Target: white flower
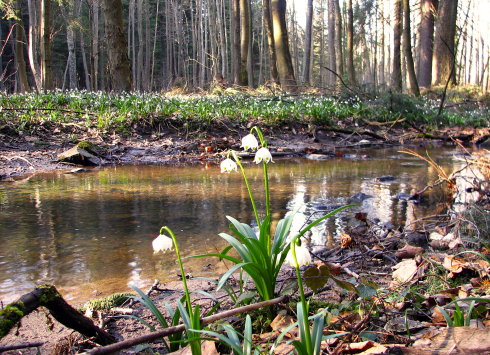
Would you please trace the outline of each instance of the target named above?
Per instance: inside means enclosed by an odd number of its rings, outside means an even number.
[[[241,145],[244,149],[245,150],[251,149],[254,150],[258,149],[258,142],[254,135],[250,134],[248,134],[248,135],[242,138],[242,145]]]
[[[226,172],[230,173],[230,172],[234,170],[236,173],[237,171],[237,165],[232,159],[228,158],[223,161],[220,163],[221,173]]]
[[[269,163],[269,161],[273,162],[271,154],[267,148],[260,148],[257,152],[255,156],[254,162],[258,163],[257,164],[263,161],[266,163]]]
[[[312,262],[311,256],[304,242],[301,246],[295,246],[295,251],[298,264],[299,268],[300,267],[304,265],[307,265]],[[294,258],[292,252],[293,245],[291,245],[291,249],[289,251],[285,260],[293,266],[295,266]]]
[[[173,245],[173,240],[165,235],[162,234],[152,241],[152,246],[155,254],[156,253],[163,250],[164,254],[167,250],[172,249]]]

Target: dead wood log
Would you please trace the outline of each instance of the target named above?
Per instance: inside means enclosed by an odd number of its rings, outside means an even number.
[[[0,311],[0,319],[1,325],[0,338],[7,334],[11,328],[15,326],[22,318],[42,306],[48,309],[52,316],[59,322],[65,326],[75,330],[87,337],[93,338],[93,341],[101,345],[108,345],[114,343],[115,339],[107,333],[96,326],[91,320],[80,313],[66,302],[53,285],[42,285],[37,287],[29,293],[22,296],[15,302],[7,306],[4,310]]]

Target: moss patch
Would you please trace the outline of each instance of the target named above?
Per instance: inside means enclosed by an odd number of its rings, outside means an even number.
[[[134,294],[130,293],[115,293],[105,298],[97,299],[92,300],[86,303],[82,307],[78,309],[82,313],[86,311],[87,307],[88,307],[95,311],[108,311],[112,308],[117,307],[123,304],[129,297],[134,296]]]
[[[23,311],[25,308],[23,302],[17,302],[6,306],[3,310],[0,311],[0,338],[6,335],[10,330],[13,327],[21,320],[24,314]]]
[[[40,301],[41,304],[45,304],[57,298],[61,298],[61,296],[53,285],[41,285],[36,288],[41,289],[45,290],[44,291],[43,295],[41,296]]]

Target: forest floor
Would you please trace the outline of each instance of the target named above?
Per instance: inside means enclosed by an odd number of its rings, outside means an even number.
[[[426,308],[420,312],[414,310],[424,302],[411,300],[402,293],[403,287],[419,287],[415,293],[423,294],[424,283],[428,282],[425,276],[433,265],[440,265],[432,271],[441,269],[445,258],[461,249],[449,249],[447,242],[444,256],[429,245],[428,235],[438,230],[442,236],[448,235],[455,226],[448,220],[415,230],[380,230],[376,223],[359,216],[359,226],[351,232],[352,241],[349,247],[323,251],[328,255],[317,254],[317,261],[328,261],[333,269],[338,268],[338,276],[344,279],[354,277],[366,289],[369,285],[359,278],[359,273],[364,271],[376,278],[376,286],[390,291],[377,296],[383,306],[371,296],[361,301],[366,318],[361,317],[353,308],[360,307],[355,294],[344,292],[329,280],[326,290],[314,297],[322,302],[324,308],[328,304],[344,305],[346,313],[338,312],[331,330],[352,332],[351,342],[369,339],[367,333],[376,335],[370,345],[384,343],[385,349],[381,353],[389,353],[389,347],[400,346],[399,353],[428,354],[435,350],[427,342],[417,351],[411,352],[404,347],[418,339],[435,340],[446,326],[444,319],[432,317],[434,294],[424,293]],[[54,171],[69,172],[81,166],[57,161],[58,155],[82,141],[94,143],[101,164],[181,164],[191,161],[220,161],[229,149],[240,150],[241,139],[256,122],[251,122],[246,126],[228,121],[218,121],[213,125],[190,132],[172,127],[165,127],[158,130],[133,127],[130,135],[80,130],[75,126],[60,125],[49,129],[38,129],[35,135],[20,135],[4,126],[1,131],[0,150],[0,179],[5,186],[12,181],[41,172]],[[339,157],[357,154],[367,159],[363,154],[363,147],[383,147],[393,145],[456,144],[455,138],[465,143],[483,143],[490,135],[489,129],[463,128],[445,128],[428,135],[424,127],[404,126],[395,121],[386,123],[367,123],[362,127],[346,122],[336,128],[317,126],[296,122],[274,126],[260,125],[272,153],[277,156],[308,156],[312,159],[320,159],[326,155]],[[33,313],[22,320],[22,325],[0,340],[0,347],[37,342],[45,343],[39,349],[41,354],[74,354],[94,345],[92,341],[80,337],[70,329],[60,324],[40,310]],[[135,338],[149,332],[145,326],[132,319],[120,318],[111,320],[105,329],[118,340]],[[403,245],[432,251],[421,258],[418,251],[409,250],[412,276],[407,276],[403,285],[393,286],[392,268],[402,257],[399,253]],[[164,291],[154,291],[151,296],[160,310],[165,309],[163,301],[174,301],[182,296],[182,281],[164,285]],[[460,353],[455,340],[438,348],[448,354],[471,353],[488,353],[488,341],[478,343],[479,350],[464,348]],[[447,280],[446,272],[442,272],[438,277],[443,279],[445,291],[438,292],[436,296],[451,301],[450,295],[461,295],[462,286],[455,286]],[[404,316],[409,307],[412,313],[413,327],[402,321],[402,330],[386,329],[386,323]],[[165,352],[161,341],[145,347],[132,348],[121,353],[150,352]],[[206,281],[192,280],[189,287],[208,291],[216,297],[224,296],[223,291],[217,293]],[[325,347],[324,353],[347,353],[346,342],[333,341]],[[261,321],[263,314],[257,311],[254,315],[254,325],[260,333],[272,334],[268,323]],[[136,315],[157,326],[149,311],[140,304],[130,306]],[[484,279],[488,268],[483,271],[472,263],[463,267]],[[472,331],[485,331],[484,338],[490,339],[485,327],[490,316],[483,312],[479,315],[483,328]],[[37,354],[36,348],[7,351],[6,354]],[[290,303],[280,306],[290,314],[294,314],[295,308]],[[292,268],[285,268],[279,278],[284,279],[291,275]],[[226,320],[237,324],[244,319],[234,317]],[[201,301],[203,307],[208,308],[211,303],[210,299]],[[375,315],[372,311],[375,304],[382,309]],[[221,305],[222,309],[233,308],[231,303]],[[362,353],[363,348],[348,353]],[[457,335],[468,338],[476,334]],[[367,337],[358,337],[362,330]]]

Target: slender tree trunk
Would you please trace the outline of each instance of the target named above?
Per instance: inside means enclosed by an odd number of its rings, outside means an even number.
[[[40,72],[38,64],[38,59],[36,53],[38,46],[38,30],[37,22],[36,7],[32,0],[28,0],[29,26],[29,30],[28,35],[29,39],[28,48],[28,54],[29,62],[31,70],[35,83],[37,92],[41,92],[42,88],[41,79],[39,74]]]
[[[249,9],[249,26],[250,30],[249,41],[249,48],[247,61],[248,83],[249,88],[252,89],[255,87],[254,82],[254,52],[253,48],[254,44],[253,21],[253,13],[250,1],[247,1]]]
[[[329,67],[333,72],[337,72],[336,64],[335,41],[335,17],[334,0],[328,0],[328,49]],[[331,87],[336,85],[337,77],[333,73],[329,72],[329,78],[328,83]]]
[[[278,70],[282,89],[287,92],[296,93],[297,89],[289,46],[286,24],[286,0],[272,0],[271,5],[273,24],[274,41],[277,57]]]
[[[83,69],[84,67],[85,81],[85,86],[87,91],[89,92],[93,91],[91,89],[91,85],[86,56],[84,40],[82,31],[80,31],[80,43],[82,59]]]
[[[15,57],[17,68],[17,74],[20,92],[23,93],[31,91],[28,83],[26,71],[26,65],[23,54],[23,45],[24,41],[23,32],[22,9],[22,0],[16,0],[15,6],[16,16],[17,16],[16,27],[15,34],[16,32],[15,53]]]
[[[92,0],[93,23],[92,24],[92,83],[92,87],[94,91],[98,91],[99,85],[98,87],[99,71],[99,46],[98,42],[99,36],[99,0]]]
[[[223,0],[216,0],[216,6],[218,15],[217,18],[219,30],[220,42],[221,67],[221,75],[223,79],[227,78],[227,50],[225,39],[226,37],[223,22],[223,11],[221,1]],[[194,37],[194,30],[193,32],[193,39]]]
[[[412,53],[411,45],[410,22],[410,9],[409,0],[403,0],[403,4],[404,16],[405,17],[403,35],[404,33],[404,49],[406,62],[410,85],[412,93],[417,97],[421,96],[415,72],[414,63]]]
[[[241,62],[240,29],[241,26],[240,21],[240,0],[234,0],[233,4],[234,36],[234,44],[233,42],[234,49],[234,53],[235,57],[233,59],[233,64],[235,69],[234,71],[235,75],[234,82],[237,85],[242,85],[242,77],[241,75],[242,71],[241,66]]]
[[[156,14],[155,17],[155,27],[154,31],[153,48],[152,53],[151,68],[150,89],[151,90],[153,90],[154,75],[155,59],[155,54],[157,37],[157,33],[159,16],[159,6],[160,0],[157,0]]]
[[[143,31],[142,27],[143,23],[143,0],[137,0],[137,16],[138,38],[138,48],[137,59],[136,70],[137,70],[136,74],[135,87],[137,91],[142,91],[142,84],[143,76],[142,78],[143,70],[143,51],[144,47],[143,36]]]
[[[71,20],[67,20],[70,22],[67,25],[67,37],[68,57],[67,61],[69,78],[69,87],[71,91],[77,89],[76,63],[75,44],[75,37],[73,29],[70,24]],[[72,18],[73,14],[73,9],[68,14],[68,19]]]
[[[0,90],[5,90],[5,87],[3,83],[4,76],[4,72],[3,67],[2,60],[0,60]],[[4,41],[3,40],[2,31],[2,27],[0,24],[0,40]]]
[[[121,0],[104,0],[105,35],[107,48],[107,62],[113,91],[119,92],[123,91],[130,92],[132,88],[131,72],[129,59],[127,55],[127,45],[123,19]]]
[[[150,84],[151,60],[150,61],[151,56],[150,27],[150,21],[149,0],[145,0],[145,12],[146,16],[145,21],[146,28],[145,39],[145,51],[146,49],[145,55],[144,78],[144,88],[146,92],[151,90]]]
[[[262,86],[264,82],[263,78],[264,68],[265,63],[264,62],[264,58],[265,38],[265,27],[264,18],[262,15],[262,21],[261,32],[259,50],[259,67],[258,86]]]
[[[395,0],[395,13],[394,36],[394,44],[393,61],[392,82],[392,86],[395,91],[401,92],[403,88],[402,72],[401,51],[402,22],[401,13],[402,15],[402,0]]]
[[[349,81],[351,85],[355,85],[356,81],[355,80],[353,57],[353,15],[352,0],[347,0],[348,25],[347,38],[347,66]]]
[[[384,0],[382,0],[381,3],[381,41],[380,39],[381,45],[381,55],[380,68],[379,83],[382,85],[386,84],[385,83],[385,28],[384,7]]]
[[[306,85],[310,85],[310,56],[312,55],[311,50],[312,35],[313,21],[313,0],[308,0],[307,3],[306,21],[305,34],[304,50],[303,71],[303,83]]]
[[[342,20],[339,0],[334,0],[335,14],[335,32],[336,40],[335,38],[336,61],[336,68],[339,75],[343,75],[344,70],[343,63],[343,54],[342,37],[343,39],[342,32]]]
[[[243,86],[248,86],[248,81],[247,62],[249,51],[250,33],[251,27],[250,29],[249,6],[249,0],[240,0],[240,26],[241,30],[240,32],[241,38],[240,36],[241,68],[241,81]]]
[[[50,22],[51,12],[51,0],[41,0],[41,22],[40,26],[41,38],[41,78],[42,86],[45,91],[53,90],[52,75],[52,61],[50,43],[50,34],[51,26]]]
[[[420,87],[429,88],[431,84],[432,76],[433,40],[434,42],[434,13],[436,10],[438,0],[421,0],[421,13],[420,36],[420,54],[419,77],[419,81]]]
[[[263,0],[263,14],[265,22],[266,29],[270,56],[270,67],[272,79],[275,83],[279,84],[279,75],[277,67],[277,60],[276,49],[274,39],[274,27],[272,22],[271,5],[271,0]]]
[[[325,55],[325,26],[326,28],[325,21],[325,6],[324,1],[326,0],[320,0],[320,19],[321,17],[320,24],[320,60],[319,58],[320,64],[320,86],[323,88],[326,84],[326,75],[328,75],[323,67],[326,66]]]
[[[433,77],[433,85],[445,85],[452,70],[455,52],[455,43],[456,27],[458,0],[446,0],[439,3],[435,37],[434,40],[434,46],[432,67]],[[456,85],[455,71],[450,79],[450,86]]]

